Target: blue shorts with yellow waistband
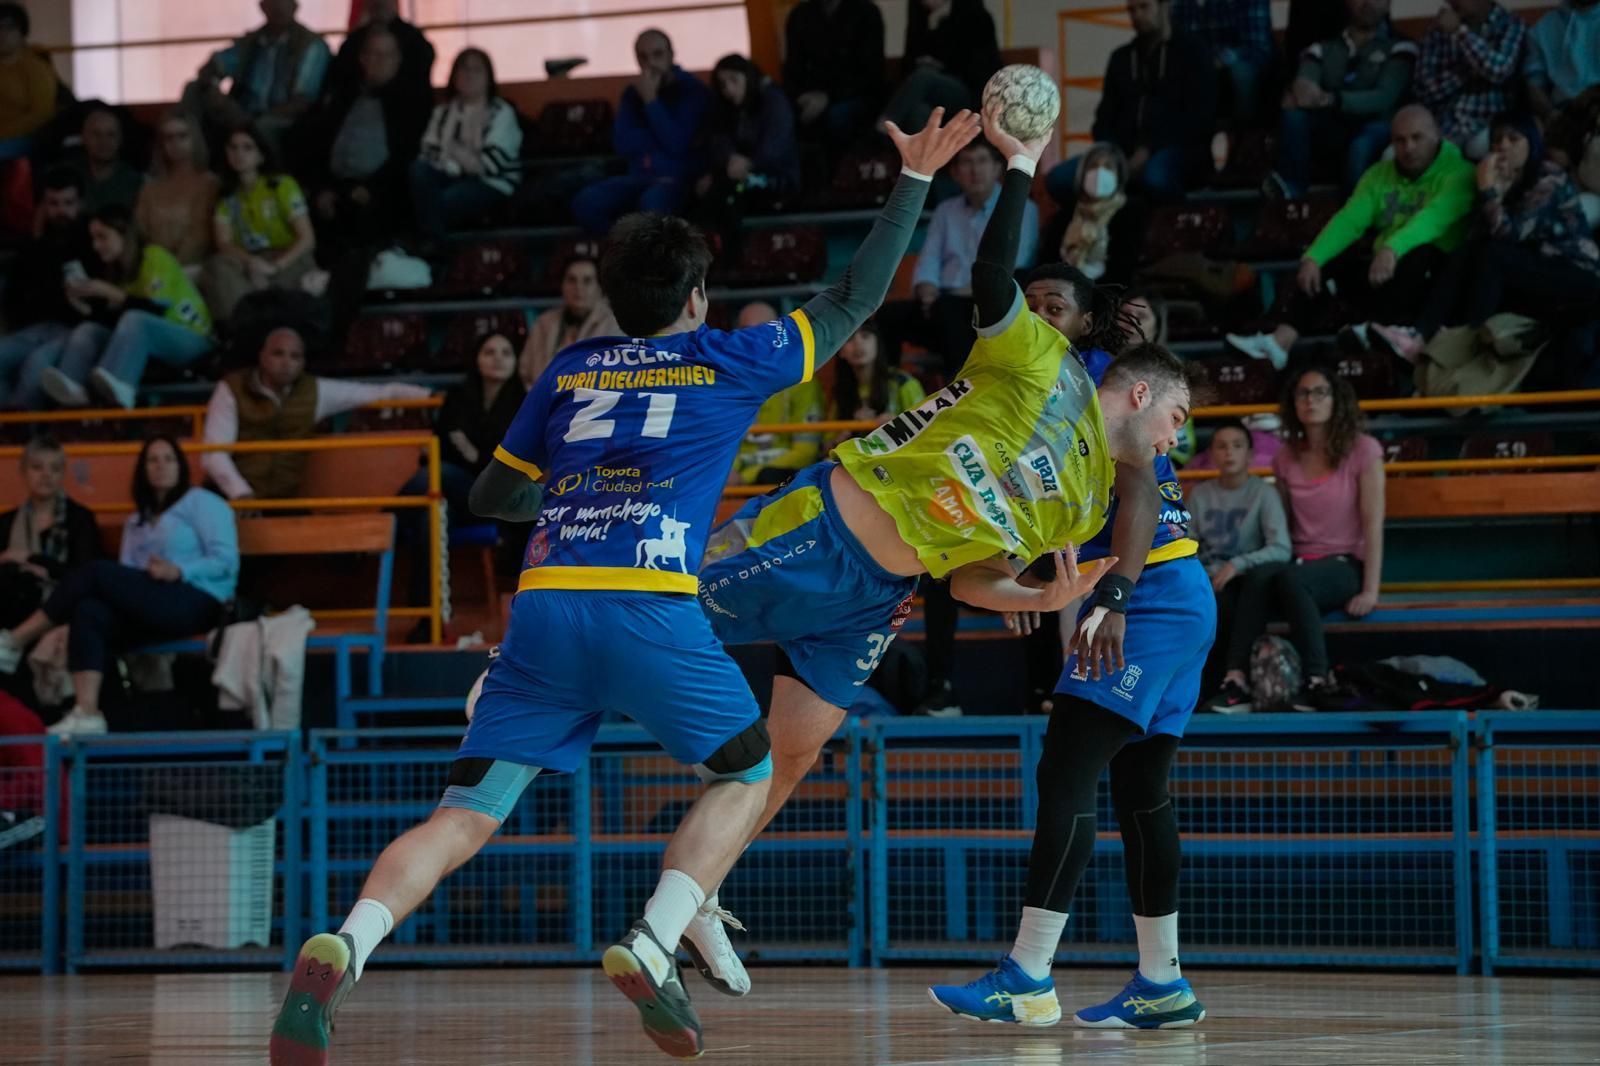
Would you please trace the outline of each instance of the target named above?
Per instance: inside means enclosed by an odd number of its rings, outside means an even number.
[[[491,665],[457,758],[495,760],[560,772],[573,772],[586,756],[606,711],[622,714],[647,729],[669,754],[684,764],[700,764],[760,719],[759,709],[743,673],[718,642],[693,596],[673,593],[535,588],[518,594],[513,601],[511,622],[499,657]]]
[[[1075,661],[1069,663],[1055,689],[1063,695],[1078,697],[1130,720],[1147,736],[1162,734],[1182,737],[1200,695],[1201,675],[1216,632],[1216,598],[1202,563],[1193,555],[1146,567],[1135,586],[1127,610],[1124,643],[1125,668],[1121,672],[1104,674],[1099,680],[1074,674]],[[1093,609],[1086,604],[1084,615]]]
[[[772,641],[786,654],[799,680],[824,700],[843,709],[852,706],[909,613],[916,580],[884,571],[838,517],[829,481],[835,463],[827,460],[807,467],[769,494],[751,500],[711,535],[700,574],[700,602],[718,639],[729,645]]]

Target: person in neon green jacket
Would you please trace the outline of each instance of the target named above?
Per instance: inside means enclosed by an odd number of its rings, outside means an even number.
[[[1268,360],[1279,370],[1287,363],[1289,349],[1324,308],[1322,301],[1334,292],[1357,305],[1373,321],[1389,324],[1411,321],[1446,255],[1461,245],[1476,195],[1474,170],[1455,145],[1442,139],[1437,123],[1427,110],[1414,104],[1398,111],[1390,129],[1395,158],[1380,161],[1365,172],[1346,204],[1330,220],[1303,255],[1282,321],[1271,332],[1252,335],[1227,334],[1227,343],[1253,358]],[[1368,322],[1351,326],[1349,334],[1360,347],[1368,347]],[[1370,246],[1363,238],[1372,233]]]
[[[121,205],[106,205],[93,215],[88,226],[95,262],[86,265],[95,277],[72,274],[65,282],[67,296],[89,319],[74,328],[63,344],[59,364],[42,372],[40,387],[62,407],[84,407],[90,404],[89,385],[102,400],[119,407],[132,409],[143,372],[150,359],[182,367],[200,359],[212,350],[212,321],[207,305],[176,259],[166,249],[142,241],[134,227],[129,209]]]
[[[794,473],[821,459],[822,433],[754,433],[748,434],[737,455],[728,480],[731,485],[781,484]],[[821,421],[827,408],[821,384],[813,378],[770,396],[760,407],[754,425],[759,427],[764,425]],[[770,304],[758,301],[745,305],[738,316],[738,329],[749,328],[778,318],[777,311]]]

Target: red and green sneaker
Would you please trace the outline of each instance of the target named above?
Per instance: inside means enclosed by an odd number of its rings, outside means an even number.
[[[329,1047],[334,1014],[355,983],[352,961],[354,942],[347,934],[324,933],[312,937],[303,944],[297,957],[289,988],[273,1029],[270,1044],[270,1063],[274,1066],[326,1066],[329,1062]]]

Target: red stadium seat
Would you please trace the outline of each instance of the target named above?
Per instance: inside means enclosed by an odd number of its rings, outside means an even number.
[[[1339,354],[1334,368],[1338,375],[1349,381],[1360,399],[1388,398],[1394,395],[1395,386],[1393,356],[1382,350],[1370,350],[1362,352],[1347,352]]]
[[[1242,258],[1252,260],[1299,258],[1343,202],[1335,197],[1297,200],[1267,200],[1262,207],[1254,232],[1240,247],[1237,254]]]
[[[745,236],[739,262],[721,273],[724,283],[739,286],[792,284],[814,281],[822,277],[827,267],[826,239],[821,228],[812,226],[757,228]]]
[[[1218,404],[1259,404],[1275,402],[1278,390],[1276,374],[1269,363],[1239,355],[1230,354],[1204,360],[1202,364],[1216,393]]]
[[[458,247],[453,258],[433,287],[433,294],[449,298],[465,298],[524,293],[532,287],[526,249],[522,242],[512,239],[476,241]]]
[[[1212,255],[1225,251],[1232,245],[1231,234],[1232,222],[1230,212],[1225,205],[1211,204],[1207,205],[1182,205],[1157,208],[1151,212],[1146,230],[1142,257],[1145,262],[1153,262],[1173,253],[1190,252]]]
[[[356,433],[417,431],[426,432],[433,430],[435,410],[430,408],[359,408],[349,415],[348,432]]]
[[[565,237],[558,240],[550,251],[541,285],[547,291],[559,291],[560,285],[567,261],[578,254],[594,259],[597,263],[604,247],[604,239],[597,237],[584,235],[573,237]]]
[[[460,314],[453,318],[448,325],[443,341],[428,369],[447,372],[464,370],[476,354],[476,347],[481,338],[491,333],[500,333],[508,337],[515,352],[520,352],[527,335],[527,319],[521,310],[483,311]]]
[[[611,103],[606,100],[586,100],[582,101],[554,101],[543,107],[538,122],[538,141],[541,156],[586,156],[611,154],[612,148],[613,113]]]
[[[1384,443],[1384,458],[1387,463],[1426,461],[1430,455],[1426,437],[1413,435]]]
[[[1501,431],[1484,431],[1472,434],[1464,442],[1460,455],[1460,459],[1494,459],[1540,457],[1555,455],[1555,441],[1550,432],[1508,429]]]
[[[879,206],[885,202],[899,175],[900,163],[898,151],[889,144],[850,152],[841,157],[835,168],[831,184],[819,190],[814,199],[815,206],[836,209],[863,208]]]
[[[347,334],[344,350],[334,361],[333,365],[339,372],[348,373],[388,372],[398,368],[414,368],[426,361],[428,350],[428,326],[423,316],[414,314],[368,315],[356,318]]]

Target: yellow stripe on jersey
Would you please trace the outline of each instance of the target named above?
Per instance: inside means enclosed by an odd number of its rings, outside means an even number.
[[[518,590],[555,589],[607,591],[632,591],[698,594],[698,578],[692,575],[630,567],[578,566],[542,566],[525,570],[519,579]]]
[[[537,481],[543,477],[543,473],[537,465],[513,455],[502,446],[496,446],[493,457],[506,465],[523,473],[531,479]]]
[[[813,329],[808,317],[803,310],[797,309],[788,316],[794,321],[801,336],[804,354],[802,382],[810,381],[813,376],[815,367],[815,341]]]
[[[1198,553],[1198,542],[1191,538],[1179,538],[1151,550],[1147,555],[1144,565],[1149,566],[1195,555]],[[1079,562],[1078,566],[1079,572],[1085,572],[1096,563],[1097,559]]]

